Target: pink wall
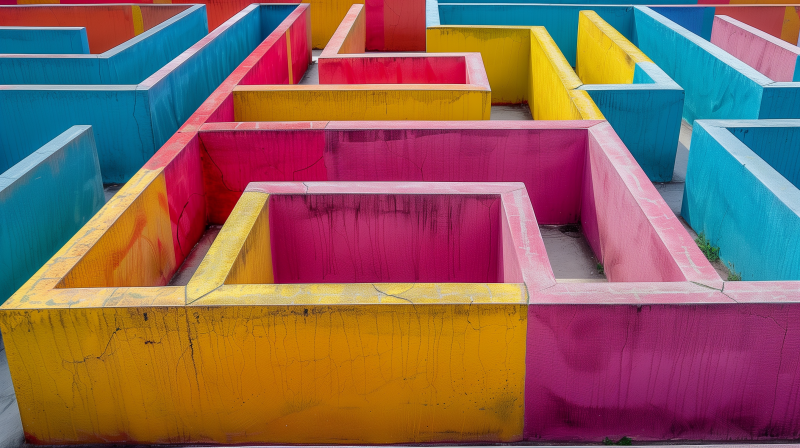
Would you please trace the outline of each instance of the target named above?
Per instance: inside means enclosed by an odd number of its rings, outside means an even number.
[[[581,219],[583,230],[594,252],[602,262],[608,279],[614,282],[634,281],[673,282],[690,280],[721,287],[721,280],[653,186],[609,124],[604,122],[592,127],[589,131],[586,170],[582,196]]]
[[[426,0],[365,0],[365,6],[367,22],[366,39],[366,50],[371,51],[426,51]]]
[[[276,283],[472,282],[497,283],[500,240],[500,195],[448,195],[316,194],[312,195],[271,195],[269,205],[273,263]]]
[[[715,16],[712,29],[711,42],[752,67],[772,80],[780,82],[792,82],[794,76],[800,48],[737,20],[724,16]]]
[[[529,307],[526,372],[525,439],[534,441],[599,442],[608,437],[615,440],[627,435],[636,441],[681,439],[686,440],[741,440],[800,437],[800,382],[796,379],[800,366],[800,306],[796,304],[737,304],[729,299],[726,304],[667,305],[654,304],[641,297],[624,305],[533,305]],[[603,297],[584,290],[583,295],[563,294],[565,300],[575,301],[577,297]],[[671,299],[658,297],[656,301],[668,303]],[[707,293],[696,293],[698,299],[712,292]]]
[[[418,56],[398,54],[379,56],[371,55],[350,55],[343,57],[319,58],[319,78],[320,84],[467,84],[467,64],[464,56]]]
[[[577,222],[579,218],[584,159],[587,137],[586,128],[598,122],[563,122],[473,122],[465,123],[421,122],[385,122],[247,123],[207,125],[201,133],[201,140],[209,158],[203,160],[210,222],[219,222],[227,216],[248,182],[286,180],[304,181],[317,180],[399,181],[522,182],[526,184],[539,224],[563,224]]]
[[[297,123],[293,125],[274,123],[253,123],[253,125],[267,128],[257,131],[205,131],[200,134],[203,145],[203,179],[205,187],[209,223],[223,224],[244,190],[250,182],[268,181],[314,181],[327,180],[327,172],[323,158],[323,152],[325,145],[325,137],[323,129],[325,122],[319,123]]]

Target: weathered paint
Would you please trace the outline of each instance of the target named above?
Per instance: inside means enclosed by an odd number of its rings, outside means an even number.
[[[777,83],[762,74],[717,46],[699,37],[646,7],[635,7],[638,42],[640,48],[673,79],[685,89],[685,95],[683,117],[692,123],[695,119],[711,119],[800,118],[800,106],[795,100],[800,94],[800,83]]]
[[[364,7],[354,4],[351,9],[319,57],[318,62],[319,84],[480,84],[488,87],[488,81],[481,56],[476,54],[458,54],[436,55],[401,53],[366,54]]]
[[[800,280],[800,241],[794,226],[800,222],[800,193],[797,187],[800,183],[796,168],[800,138],[800,120],[759,120],[755,121],[700,121],[694,129],[681,214],[696,231],[704,233],[714,245],[719,247],[722,260],[733,264],[735,270],[746,280]]]
[[[285,17],[290,23],[307,20],[307,6],[265,5],[247,9],[195,44],[138,85],[102,86],[0,86],[0,169],[13,165],[70,125],[91,124],[94,130],[104,182],[123,182],[129,179],[194,111],[251,50],[259,44],[262,32],[272,32],[261,28],[261,14],[275,16],[279,24]],[[304,68],[303,61],[307,64],[310,59],[310,49],[307,54],[298,59],[298,68]],[[219,58],[219,48],[226,48],[226,58]],[[301,43],[306,37],[301,33],[296,35]],[[296,46],[301,52],[304,48],[299,42]],[[299,14],[291,15],[296,8]],[[146,36],[149,31],[135,38]]]
[[[0,302],[5,301],[59,249],[68,241],[70,237],[98,211],[105,202],[94,138],[90,126],[74,126],[63,133],[0,175],[0,214],[2,221],[0,228],[0,258],[4,260],[3,267],[0,271]]]
[[[236,86],[233,91],[234,112],[236,121],[308,121],[331,120],[489,120],[492,93],[487,88],[479,85],[432,85],[406,84],[389,87],[377,84],[354,85],[262,86]]]
[[[578,34],[578,43],[576,57],[576,72],[581,81],[585,84],[632,84],[636,65],[640,63],[652,61],[626,38],[606,22],[594,11],[581,11],[579,15]]]
[[[711,38],[711,42],[747,64],[774,81],[785,82],[800,81],[800,67],[797,63],[800,56],[800,48],[770,35],[737,20],[726,16],[715,16]]]
[[[138,84],[191,46],[207,34],[204,6],[186,7],[165,6],[166,10],[162,15],[173,14],[146,31],[122,41],[110,48],[99,51],[94,49],[102,46],[91,39],[97,33],[97,21],[110,29],[124,28],[126,17],[113,11],[106,11],[103,7],[87,6],[20,6],[16,7],[0,7],[0,23],[17,26],[32,23],[52,24],[57,22],[37,19],[41,17],[72,17],[71,10],[75,8],[94,12],[67,22],[86,25],[91,50],[97,52],[97,56],[62,54],[33,56],[27,55],[3,55],[0,59],[0,84],[79,84],[83,85],[102,84]],[[48,10],[33,16],[36,20],[28,20],[27,14],[18,14],[17,10],[28,11],[42,8]],[[162,6],[149,6],[151,10]]]
[[[85,288],[139,286],[163,286],[168,282],[177,267],[173,248],[166,188],[163,173],[158,174],[144,170],[131,179],[115,197],[121,197],[118,201],[112,202],[100,218],[108,221],[100,221],[106,228],[105,232],[95,234],[96,239],[89,250],[63,276],[57,288]]]
[[[455,441],[520,441],[523,432],[526,312],[519,287],[515,303],[415,303],[414,294],[379,284],[360,287],[367,293],[356,306],[343,303],[290,304],[266,294],[244,298],[237,304],[216,304],[213,296],[187,307],[176,305],[181,295],[137,300],[130,295],[148,293],[147,289],[130,290],[126,299],[112,300],[116,307],[52,307],[43,311],[6,310],[0,319],[13,377],[41,378],[15,386],[20,406],[27,437],[45,443],[83,442],[188,443],[278,443],[381,443]],[[231,285],[219,289],[224,296],[246,294],[248,285]],[[355,291],[346,291],[337,297],[355,297]],[[38,360],[35,366],[21,361],[27,357]],[[48,421],[65,422],[54,428]],[[162,369],[161,362],[177,368]],[[76,388],[75,376],[83,378]]]
[[[203,149],[203,173],[210,223],[222,224],[250,181],[334,181],[525,182],[538,220],[541,224],[565,224],[578,222],[586,142],[586,128],[598,122],[504,122],[480,121],[471,123],[445,122],[379,122],[333,122],[299,123],[295,127],[282,123],[209,124],[203,127],[200,136]],[[260,149],[266,146],[274,149],[266,152]]]
[[[534,119],[578,119],[582,117],[605,118],[610,122],[652,181],[669,181],[672,177],[684,95],[683,90],[631,43],[593,11],[581,11],[578,27],[578,70],[586,75],[588,79],[580,79],[554,46],[537,44],[535,27],[437,26],[428,28],[429,51],[479,51],[485,64],[494,103],[530,103]],[[531,59],[531,49],[548,48],[548,52],[536,51],[537,58]],[[609,52],[599,52],[598,48],[616,49]],[[542,42],[553,42],[547,36]],[[612,82],[627,82],[615,86]],[[533,101],[538,94],[539,101]]]
[[[531,32],[531,54],[530,59],[531,69],[529,101],[531,112],[535,120],[578,120],[585,119],[590,120],[605,119],[586,92],[575,91],[581,82],[544,27],[532,27]]]
[[[695,286],[651,289],[651,284],[631,285],[630,290],[603,294],[604,285],[560,285],[540,298],[542,304],[529,306],[528,331],[528,348],[526,372],[526,440],[539,442],[594,443],[607,437],[615,441],[625,436],[637,441],[697,440],[744,441],[791,439],[800,435],[797,399],[800,389],[794,370],[800,361],[800,308],[796,301],[784,302],[779,293],[765,294],[768,303],[737,299],[738,304],[724,294]],[[577,297],[585,294],[602,303],[589,303]],[[733,286],[758,284],[746,282],[729,282]],[[790,300],[798,298],[795,287]]]
[[[0,54],[89,54],[89,46],[85,27],[20,27],[0,26]]]

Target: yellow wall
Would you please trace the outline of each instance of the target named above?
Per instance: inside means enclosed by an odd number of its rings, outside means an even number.
[[[274,281],[270,240],[268,194],[254,192],[245,192],[240,198],[211,247],[187,286],[187,304],[191,303],[223,284],[270,284]]]
[[[635,66],[637,62],[652,62],[647,56],[593,11],[580,11],[579,16],[578,36],[576,60],[576,71],[579,78],[584,84],[631,84],[633,81]]]
[[[381,297],[376,293],[372,305],[299,305],[155,306],[138,306],[99,308],[44,308],[40,310],[3,310],[0,319],[25,431],[42,443],[74,442],[93,443],[119,441],[146,443],[362,443],[520,441],[523,427],[526,320],[525,304],[397,304],[377,304]],[[235,301],[237,292],[217,291]]]
[[[480,90],[468,85],[418,85],[406,84],[388,86],[370,85],[272,86],[242,86],[234,88],[234,110],[236,121],[316,121],[339,120],[485,120],[490,118],[491,91]]]
[[[534,27],[532,31],[531,52],[531,87],[529,96],[534,100],[530,103],[532,115],[535,120],[562,120],[603,119],[602,115],[586,92],[572,90],[581,86],[581,82],[548,33],[543,27]]]
[[[492,91],[492,102],[497,104],[528,102],[534,119],[549,120],[604,119],[587,92],[575,91],[582,83],[544,27],[448,26],[427,28],[428,52],[481,52]]]
[[[96,227],[93,236],[97,239],[69,272],[63,278],[59,284],[61,288],[138,286],[149,286],[166,285],[177,268],[175,259],[165,180],[163,173],[141,170],[118,194],[118,200],[111,202],[98,213],[97,218],[87,223],[87,227]]]
[[[427,28],[427,52],[480,52],[483,60],[492,91],[492,102],[496,104],[516,104],[529,101],[528,95],[529,85],[531,27],[455,26],[442,26]]]

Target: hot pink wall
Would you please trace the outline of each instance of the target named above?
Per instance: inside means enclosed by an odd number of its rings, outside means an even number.
[[[712,29],[711,42],[747,64],[774,81],[785,82],[792,82],[800,48],[729,17],[715,15]]]
[[[547,122],[547,130],[542,123],[500,122],[477,122],[448,124],[415,122],[393,123],[364,122],[360,123],[332,122],[327,126],[325,157],[329,180],[392,181],[524,182],[526,186],[539,224],[562,224],[578,222],[579,217],[581,188],[587,131],[577,127],[589,126],[595,122]]]
[[[464,56],[415,56],[398,54],[390,56],[362,56],[323,58],[319,58],[319,78],[320,84],[467,84],[467,68]]]
[[[800,382],[796,379],[800,366],[800,306],[796,304],[737,304],[729,299],[727,304],[656,305],[639,298],[639,305],[533,305],[529,307],[526,372],[525,438],[532,441],[599,442],[608,437],[615,440],[627,435],[636,441],[681,439],[686,440],[732,440],[800,437]],[[582,295],[568,294],[567,300],[583,297],[596,297],[587,292]]]
[[[587,133],[585,129],[596,122],[550,122],[545,125],[533,122],[522,125],[512,122],[461,123],[421,122],[305,122],[301,123],[250,123],[207,125],[201,133],[201,141],[208,157],[202,158],[210,221],[219,222],[227,217],[248,182],[285,180],[306,181],[317,180],[392,181],[525,182],[539,224],[562,224],[578,222]]]
[[[293,126],[279,123],[254,123],[271,129],[241,132],[231,131],[213,132],[201,132],[200,136],[203,144],[203,179],[205,187],[209,223],[223,224],[249,182],[268,181],[312,181],[327,180],[327,173],[323,158],[323,152],[325,145],[324,122],[320,123],[297,123]]]
[[[500,240],[500,195],[448,195],[318,194],[314,195],[271,195],[269,201],[273,265],[276,283],[354,283],[399,282],[497,282]]]

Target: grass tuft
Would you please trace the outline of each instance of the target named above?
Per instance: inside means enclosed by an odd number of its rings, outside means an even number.
[[[705,237],[704,233],[700,233],[695,241],[699,248],[710,262],[715,262],[720,260],[719,251],[720,251],[719,247],[713,246],[709,240]]]
[[[734,268],[734,264],[731,262],[728,263],[729,271],[727,281],[741,281],[742,277],[741,278],[741,273],[737,272]]]
[[[629,446],[633,445],[632,444],[632,439],[626,436],[620,439],[616,442],[611,439],[607,437],[602,441],[603,445]]]

